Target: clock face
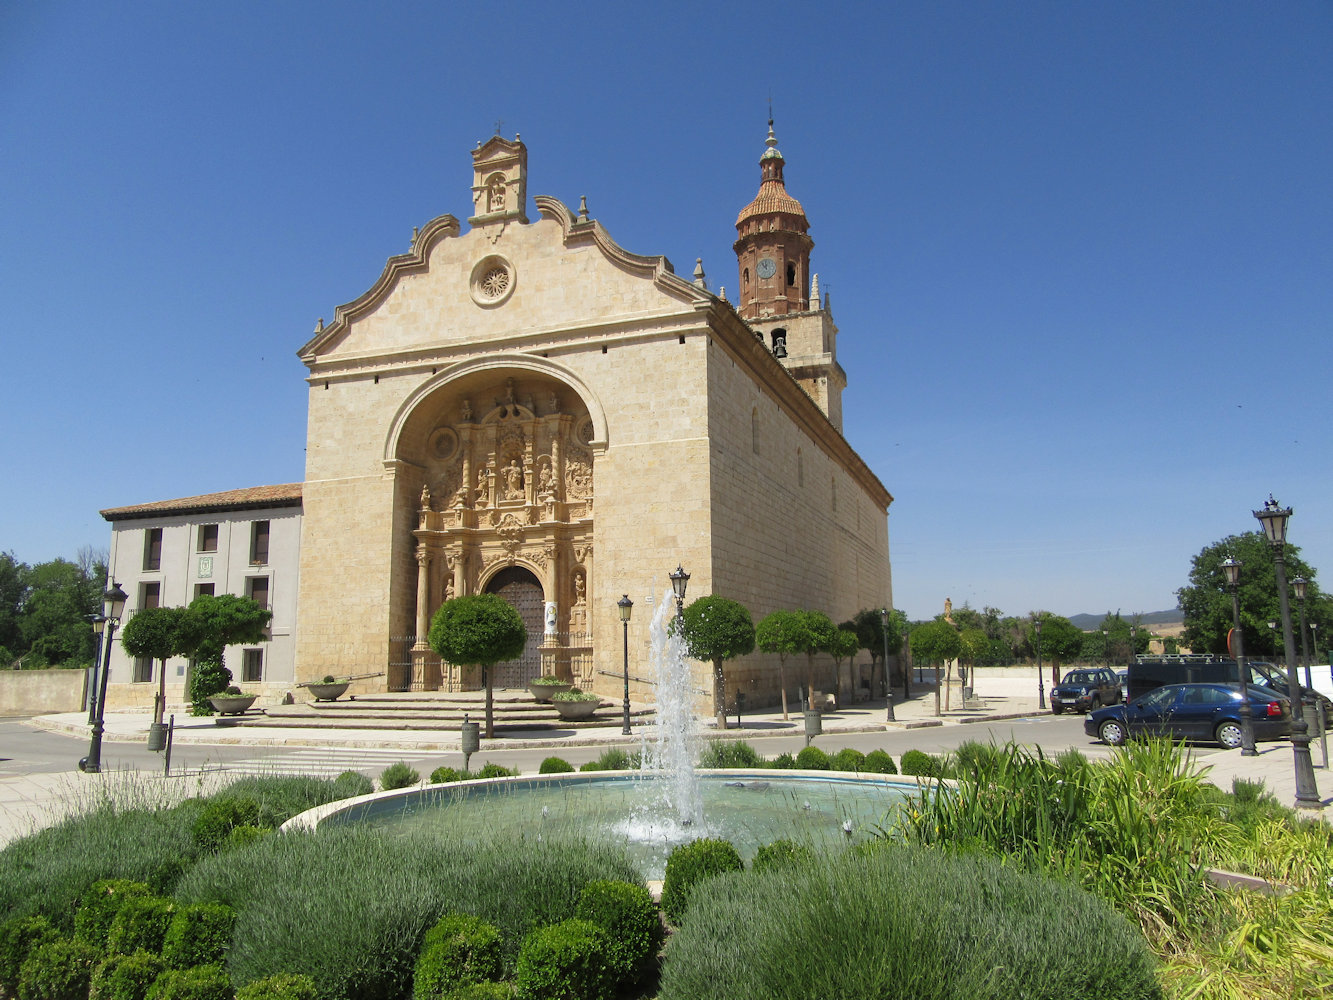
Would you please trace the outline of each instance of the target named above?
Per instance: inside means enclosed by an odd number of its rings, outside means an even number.
[[[760,279],[767,279],[772,277],[776,271],[776,263],[774,259],[770,257],[765,257],[760,259],[757,265],[757,273]]]

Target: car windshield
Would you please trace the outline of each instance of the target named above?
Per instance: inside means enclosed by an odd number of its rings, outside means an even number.
[[[1077,671],[1067,674],[1062,683],[1073,686],[1086,685],[1091,685],[1096,683],[1093,673],[1088,672]]]

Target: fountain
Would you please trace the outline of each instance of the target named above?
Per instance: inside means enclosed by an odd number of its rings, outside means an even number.
[[[674,846],[703,836],[729,839],[747,860],[763,844],[783,837],[819,847],[870,834],[917,785],[878,776],[782,770],[733,770],[698,772],[694,766],[700,743],[692,706],[696,693],[683,642],[670,628],[675,604],[670,589],[656,607],[650,627],[652,665],[656,696],[654,727],[640,742],[641,766],[637,772],[589,772],[496,779],[382,792],[319,807],[289,821],[288,827],[312,828],[323,823],[366,823],[392,833],[427,827],[466,839],[492,837],[498,828],[519,837],[603,836],[625,845],[648,878],[661,879],[667,855]]]

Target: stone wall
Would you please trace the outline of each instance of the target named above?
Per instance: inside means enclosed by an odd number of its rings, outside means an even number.
[[[87,671],[79,669],[50,669],[46,670],[0,670],[0,716],[18,717],[78,711],[86,707],[84,700]]]

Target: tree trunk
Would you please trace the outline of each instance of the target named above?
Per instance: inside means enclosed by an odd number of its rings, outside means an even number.
[[[784,722],[789,718],[788,711],[788,705],[787,692],[785,684],[785,659],[780,656],[780,674],[781,698]]]
[[[724,732],[727,728],[725,697],[725,680],[721,660],[713,660],[714,670],[714,694],[716,722],[719,730]]]
[[[951,693],[953,669],[953,660],[946,661],[945,676],[944,707],[946,711],[951,709]]]
[[[935,714],[937,717],[941,715],[941,705],[940,684],[941,678],[939,665],[937,661],[934,668],[935,676],[935,688],[934,692]]]
[[[817,710],[815,702],[813,682],[814,682],[814,677],[813,654],[807,654],[808,661],[807,670],[807,689],[806,693],[807,703],[809,710],[813,711]]]
[[[492,684],[492,678],[488,668],[483,667],[485,694],[485,735],[487,739],[494,739]]]
[[[162,658],[159,662],[159,689],[155,699],[154,714],[154,723],[159,724],[163,723],[165,704],[165,681],[167,662],[167,658]]]

